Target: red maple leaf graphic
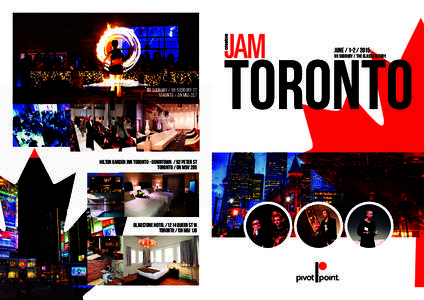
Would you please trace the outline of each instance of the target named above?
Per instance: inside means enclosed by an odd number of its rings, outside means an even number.
[[[304,112],[312,139],[313,145],[311,152],[424,152],[424,139],[421,135],[424,129],[424,23],[420,20],[403,54],[402,59],[410,63],[412,70],[412,101],[408,108],[401,110],[394,109],[388,104],[387,79],[388,62],[386,60],[386,68],[379,68],[378,75],[378,88],[384,121],[383,126],[376,123],[361,106],[357,109],[350,109],[347,100],[340,111],[315,110],[306,105],[303,106]],[[399,96],[402,92],[402,82],[398,83],[396,90]]]

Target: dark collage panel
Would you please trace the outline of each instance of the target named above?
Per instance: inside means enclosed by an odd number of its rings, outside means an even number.
[[[162,151],[168,145],[167,151],[198,151],[199,144],[195,137],[185,135],[198,127],[198,108],[193,110],[190,121],[184,122],[188,115],[187,106],[199,104],[198,82],[199,78],[199,13],[13,13],[13,104],[66,104],[71,107],[70,125],[65,133],[67,142],[51,138],[50,126],[42,130],[38,129],[43,120],[32,120],[32,115],[25,117],[19,112],[22,120],[17,119],[14,134],[14,146],[70,147],[72,151],[112,150],[121,151]],[[155,108],[170,115],[150,118],[150,112]],[[161,106],[171,104],[187,112],[184,116],[175,109]],[[145,109],[135,108],[141,103],[146,103]],[[23,115],[33,114],[33,109],[27,109]],[[149,121],[152,127],[146,134],[146,127]],[[171,135],[170,129],[177,131],[177,135]],[[121,53],[112,57],[112,50]],[[122,70],[116,71],[116,65],[122,66]],[[147,135],[148,145],[143,144]],[[117,40],[117,48],[111,44]],[[162,125],[154,127],[153,122]],[[183,91],[177,95],[177,90]]]

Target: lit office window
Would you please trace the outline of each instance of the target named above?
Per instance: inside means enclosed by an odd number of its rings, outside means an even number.
[[[157,26],[155,27],[132,27],[133,30],[140,42],[142,53],[144,54],[147,52],[150,58],[152,58],[155,52],[159,51],[161,57],[167,58],[169,54],[172,54],[177,61],[179,54],[179,37],[178,26]],[[124,55],[128,55],[131,50],[128,44],[124,42],[120,46]]]

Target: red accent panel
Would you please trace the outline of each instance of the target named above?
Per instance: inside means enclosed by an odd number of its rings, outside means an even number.
[[[421,237],[416,238],[416,252],[415,271],[415,287],[424,287],[424,236],[419,236]]]
[[[387,68],[378,70],[378,89],[384,121],[382,126],[376,123],[361,106],[357,109],[350,109],[347,100],[340,111],[315,110],[306,105],[303,107],[313,144],[312,152],[424,152],[424,139],[419,138],[419,133],[424,130],[423,114],[424,110],[424,89],[423,85],[424,79],[424,23],[420,20],[402,56],[402,60],[408,61],[412,69],[412,99],[409,107],[402,110],[397,110],[390,107],[388,102],[387,85]],[[403,88],[401,82],[397,86],[397,95],[401,92]]]

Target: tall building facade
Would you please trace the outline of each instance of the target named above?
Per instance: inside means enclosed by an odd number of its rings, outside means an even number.
[[[285,181],[287,172],[287,153],[267,153],[266,159],[265,190],[264,194],[266,199],[270,195],[271,191],[277,188],[281,183]]]
[[[292,164],[288,172],[288,176],[279,186],[279,187],[271,191],[267,200],[268,201],[275,202],[280,204],[285,207],[292,219],[293,219],[302,206],[302,196],[304,192],[302,181],[303,179],[303,173],[296,156],[295,156]]]
[[[0,230],[0,282],[11,278],[16,275],[18,270],[17,263],[15,268],[9,266],[11,261],[16,262],[18,255],[18,228],[17,215],[18,211],[17,207],[18,203],[18,186],[9,182],[1,176],[0,179],[0,205],[1,205],[6,228],[5,231]]]
[[[289,213],[293,220],[302,207],[312,202],[317,201],[331,203],[332,199],[340,195],[333,186],[332,186],[322,177],[315,172],[311,164],[300,164],[296,155],[288,173],[288,177],[281,183],[279,187],[269,192],[269,196],[266,200],[278,203],[284,206]]]
[[[227,211],[233,208],[248,209],[250,206],[250,202],[253,198],[255,173],[254,174],[255,166],[255,157],[253,153],[234,153],[229,161],[227,168],[227,173],[225,178],[223,181],[224,188],[223,201],[223,211]],[[220,219],[224,218],[225,224],[229,224],[233,216],[227,213],[227,214],[221,216]],[[243,220],[239,218],[236,221],[236,227],[240,226]]]
[[[263,195],[264,185],[264,175],[262,174],[254,174],[254,178],[253,193],[252,201],[250,203],[249,209],[255,205],[263,201],[264,199]]]

